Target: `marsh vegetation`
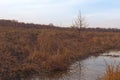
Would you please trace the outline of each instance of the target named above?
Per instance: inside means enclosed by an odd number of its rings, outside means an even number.
[[[5,23],[0,26],[0,79],[3,80],[16,80],[20,78],[28,77],[34,74],[48,73],[52,73],[58,71],[64,71],[69,69],[70,65],[74,62],[78,60],[82,60],[92,55],[99,55],[104,52],[111,50],[120,50],[120,46],[119,41],[120,43],[120,37],[119,39],[120,34],[119,30],[113,29],[108,30],[102,29],[85,29],[81,30],[81,35],[78,34],[80,33],[76,30],[71,28],[61,28],[52,26],[41,25],[29,24],[20,23],[22,27],[19,26],[18,27],[16,26],[20,24],[13,21],[12,26],[11,24],[6,25]],[[13,23],[17,23],[14,25],[13,27]],[[28,25],[29,27],[24,27]],[[32,28],[30,25],[34,26]],[[10,25],[11,25],[11,26],[7,26]]]

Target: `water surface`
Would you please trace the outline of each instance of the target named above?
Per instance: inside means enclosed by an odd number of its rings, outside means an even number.
[[[57,74],[53,76],[54,75],[44,76],[45,77],[41,76],[35,76],[31,78],[27,79],[24,80],[96,80],[100,77],[101,78],[104,74],[106,69],[106,65],[109,64],[116,65],[120,63],[120,50],[119,52],[117,51],[113,51],[115,52],[111,52],[102,54],[99,56],[98,57],[92,56],[84,60],[80,61],[78,61],[70,66],[70,70],[69,70],[66,72],[60,72]]]

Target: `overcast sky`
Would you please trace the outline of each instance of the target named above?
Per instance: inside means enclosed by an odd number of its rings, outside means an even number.
[[[47,24],[52,23],[59,26],[69,26],[71,25],[73,20],[78,14],[79,10],[81,10],[83,16],[85,17],[86,21],[87,22],[88,22],[90,27],[99,27],[112,28],[110,27],[116,28],[120,28],[120,0],[0,0],[0,19],[14,19],[23,22],[37,23],[42,24]]]

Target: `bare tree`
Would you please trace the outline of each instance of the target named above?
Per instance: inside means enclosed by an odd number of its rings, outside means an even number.
[[[54,27],[54,24],[53,23],[49,23],[50,28],[51,27]]]
[[[78,31],[81,36],[81,29],[87,27],[88,25],[85,21],[85,19],[82,15],[80,10],[79,13],[75,20],[74,21],[73,26],[72,27],[76,28]]]

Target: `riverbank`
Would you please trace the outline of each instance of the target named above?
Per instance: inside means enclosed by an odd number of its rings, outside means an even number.
[[[94,55],[98,55],[106,51],[113,50],[118,49],[116,50],[120,50],[120,46],[119,41],[120,43],[120,37],[119,39],[120,33],[118,32],[95,32],[85,31],[81,32],[81,35],[79,35],[77,31],[70,29],[47,29],[21,28],[8,28],[10,27],[3,28],[3,26],[0,30],[0,66],[0,75],[2,80],[13,80],[17,78],[26,77],[27,77],[33,74],[50,73],[48,72],[63,71],[69,69],[70,64],[77,60],[83,59],[88,57],[89,56]]]

